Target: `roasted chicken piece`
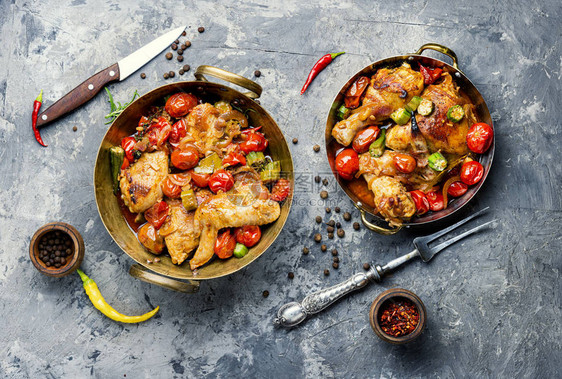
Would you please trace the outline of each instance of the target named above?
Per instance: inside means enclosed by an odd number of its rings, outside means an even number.
[[[173,264],[180,264],[187,259],[188,255],[192,251],[198,246],[200,233],[199,224],[194,221],[195,211],[187,211],[183,206],[181,201],[177,199],[166,199],[169,209],[169,216],[160,229],[160,235],[164,236],[165,242]]]
[[[342,145],[347,146],[351,143],[356,133],[365,127],[369,125],[375,124],[389,118],[392,112],[399,108],[403,107],[410,101],[412,97],[420,94],[423,89],[423,77],[421,73],[413,70],[408,65],[404,65],[400,67],[392,69],[379,69],[371,79],[371,84],[367,89],[363,101],[362,106],[353,111],[349,117],[337,123],[332,130],[332,136]]]
[[[441,80],[436,84],[431,85],[426,88],[422,94],[422,98],[431,100],[435,106],[434,111],[428,116],[416,115],[417,124],[423,135],[428,143],[429,149],[432,153],[439,150],[446,153],[461,155],[468,153],[468,149],[466,141],[466,136],[471,125],[476,121],[473,110],[474,106],[460,96],[457,87],[448,73],[444,73]],[[465,112],[465,115],[459,123],[454,123],[448,119],[446,115],[449,108],[455,105],[462,105]]]
[[[143,212],[159,201],[163,199],[163,193],[161,187],[161,183],[166,177],[168,173],[168,155],[163,151],[156,151],[143,153],[137,161],[121,172],[120,177],[120,187],[123,201],[132,213],[138,213]]]
[[[376,206],[376,210],[393,226],[401,225],[403,221],[408,219],[414,215],[416,211],[415,205],[410,195],[405,188],[397,178],[386,176],[377,177],[371,174],[364,174],[364,177],[368,184],[368,186],[374,194],[374,201]]]
[[[265,197],[267,192],[263,192],[264,186],[253,173],[243,173],[235,176],[235,187],[226,193],[220,192],[203,202],[195,212],[195,220],[200,224],[201,233],[199,246],[190,262],[190,266],[193,270],[207,263],[213,257],[215,243],[219,230],[223,228],[238,227],[249,225],[265,225],[277,220],[280,214],[280,207],[278,203]]]

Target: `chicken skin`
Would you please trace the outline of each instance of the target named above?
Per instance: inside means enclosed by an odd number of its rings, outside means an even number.
[[[194,221],[195,211],[187,211],[183,206],[181,201],[177,199],[167,199],[166,201],[169,207],[169,216],[159,233],[167,233],[164,237],[167,248],[173,264],[180,264],[186,260],[190,252],[194,250],[199,244],[200,229],[199,224]]]

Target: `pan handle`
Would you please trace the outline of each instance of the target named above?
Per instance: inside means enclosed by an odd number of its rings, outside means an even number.
[[[456,53],[449,48],[445,46],[435,43],[429,43],[422,45],[415,53],[416,55],[420,55],[423,51],[428,49],[436,51],[448,56],[453,60],[453,67],[458,70],[459,69],[458,64],[458,59]]]
[[[353,204],[359,211],[361,215],[361,220],[364,225],[370,230],[378,233],[384,235],[392,235],[397,233],[401,230],[403,226],[401,226],[394,228],[386,228],[376,225],[371,222],[367,220],[366,213],[362,208],[362,203],[358,202]]]
[[[208,81],[204,75],[209,75],[214,77],[231,83],[247,89],[250,91],[243,94],[252,99],[256,99],[260,97],[262,92],[262,87],[255,82],[242,76],[216,67],[207,65],[200,65],[196,70],[194,74],[197,80],[204,81]]]
[[[167,277],[155,274],[151,272],[144,267],[138,264],[135,264],[130,267],[129,272],[131,276],[143,281],[151,284],[155,284],[175,291],[186,293],[195,293],[199,291],[199,282],[195,281],[191,281],[185,282],[177,280]]]

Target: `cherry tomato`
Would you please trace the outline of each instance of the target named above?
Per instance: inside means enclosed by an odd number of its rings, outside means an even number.
[[[484,172],[483,166],[479,162],[475,161],[471,161],[463,164],[461,168],[460,177],[462,182],[468,185],[473,185],[477,183],[482,179]]]
[[[159,233],[157,229],[149,223],[145,223],[138,231],[138,238],[142,245],[151,252],[155,254],[160,254],[163,250],[165,246],[164,239]]]
[[[135,145],[136,145],[136,139],[133,137],[129,136],[122,139],[121,144],[121,145],[125,152],[126,157],[129,161],[130,162],[134,161],[133,153]]]
[[[194,95],[181,92],[173,95],[167,100],[165,107],[165,111],[171,116],[175,118],[181,117],[187,114],[193,108],[197,105],[198,101]]]
[[[240,149],[246,154],[252,151],[260,152],[265,150],[267,147],[269,142],[262,133],[253,131],[248,133],[245,141],[240,144]]]
[[[162,117],[158,117],[157,119],[153,120],[146,133],[150,143],[155,146],[159,147],[163,145],[169,137],[171,132],[172,128],[170,124],[166,118]]]
[[[149,125],[149,120],[146,116],[142,116],[139,121],[138,126],[144,129]]]
[[[191,176],[191,180],[192,180],[194,184],[201,188],[207,187],[209,183],[209,180],[211,175],[209,174],[203,174],[197,173],[193,171],[190,171]]]
[[[239,164],[244,165],[246,165],[246,160],[245,156],[240,153],[234,151],[230,153],[223,159],[223,161],[222,162],[224,166],[234,166]]]
[[[359,169],[359,159],[357,153],[352,149],[349,148],[344,150],[337,155],[335,161],[337,173],[344,179],[349,180],[353,179],[354,175]]]
[[[223,169],[219,169],[212,174],[209,179],[209,187],[214,193],[218,193],[220,191],[226,192],[232,188],[234,184],[234,180],[231,174]]]
[[[417,165],[416,159],[409,155],[400,153],[394,154],[393,161],[395,166],[398,171],[408,174],[414,171]]]
[[[182,119],[172,125],[172,129],[169,137],[169,141],[175,148],[182,138],[186,136],[187,132],[187,129],[186,124],[184,119]]]
[[[261,230],[259,226],[244,226],[236,229],[234,234],[237,242],[242,244],[249,248],[257,244],[261,237]]]
[[[191,146],[187,146],[182,149],[176,149],[172,152],[171,157],[171,162],[173,166],[181,170],[188,170],[198,165],[199,159],[198,150]]]
[[[353,109],[359,106],[361,96],[369,84],[370,82],[369,78],[365,76],[360,76],[352,85],[347,91],[345,97],[344,101],[347,108]]]
[[[162,182],[161,187],[164,194],[164,195],[170,198],[179,198],[181,195],[181,188],[179,185],[175,184],[171,181],[169,177],[168,177]]]
[[[453,197],[459,197],[463,195],[467,192],[468,186],[464,183],[460,181],[458,181],[451,183],[451,184],[447,190],[447,194]]]
[[[420,72],[424,78],[424,84],[427,85],[432,84],[440,77],[443,70],[440,68],[427,68],[423,66],[420,63],[419,68],[420,66]]]
[[[125,157],[124,156],[123,162],[121,168],[121,170],[123,170],[127,168],[130,164],[129,160]]]
[[[429,203],[429,208],[433,211],[439,211],[443,209],[444,207],[444,200],[443,195],[441,191],[431,191],[425,194]]]
[[[168,215],[169,205],[164,201],[160,201],[152,206],[146,211],[145,211],[144,215],[146,219],[154,228],[159,229],[165,221]]]
[[[469,149],[475,153],[482,154],[488,150],[491,145],[493,138],[493,130],[488,124],[484,123],[476,123],[472,125],[467,134],[467,144]]]
[[[369,147],[378,137],[380,133],[380,129],[376,126],[371,126],[357,133],[353,141],[352,146],[355,151],[360,154],[368,151]]]
[[[290,192],[290,182],[286,179],[280,178],[275,184],[272,189],[271,196],[270,194],[270,199],[275,201],[280,202],[286,199],[288,196]]]
[[[231,235],[230,229],[227,229],[219,235],[215,243],[214,249],[214,253],[221,259],[225,259],[230,258],[233,254],[236,244],[236,239],[232,233]]]
[[[417,210],[416,214],[418,215],[422,215],[428,212],[430,205],[428,200],[426,196],[423,192],[419,190],[414,190],[416,191],[411,191],[410,194],[415,204],[416,210]]]

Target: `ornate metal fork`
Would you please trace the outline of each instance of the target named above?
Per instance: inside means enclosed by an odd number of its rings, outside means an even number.
[[[277,316],[274,320],[275,325],[291,328],[304,321],[308,316],[318,313],[349,293],[364,287],[371,282],[380,282],[384,276],[411,259],[419,256],[424,262],[428,262],[443,249],[460,240],[483,229],[497,220],[489,221],[450,239],[436,246],[430,247],[429,243],[435,240],[487,211],[489,207],[483,209],[448,227],[440,231],[427,236],[419,237],[415,238],[413,242],[415,247],[413,251],[389,262],[383,266],[378,265],[371,266],[369,270],[365,273],[359,273],[354,275],[345,281],[329,288],[313,293],[305,297],[301,303],[295,302],[291,302],[284,305],[279,309]]]

